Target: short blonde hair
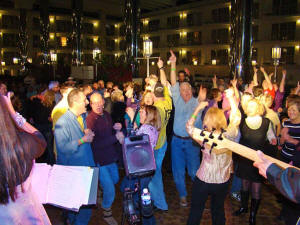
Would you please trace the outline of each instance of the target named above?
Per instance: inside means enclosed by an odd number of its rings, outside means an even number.
[[[205,115],[203,122],[203,125],[207,127],[210,132],[214,127],[214,129],[219,130],[228,128],[227,127],[227,121],[223,110],[216,107],[212,107],[210,108],[209,108]]]
[[[117,91],[113,91],[111,94],[111,98],[112,102],[115,102],[122,101],[122,97],[124,100],[123,92],[118,90]]]
[[[248,116],[255,116],[257,115],[262,116],[264,114],[265,110],[263,106],[260,102],[259,100],[255,99],[251,99],[248,103],[246,108],[245,109],[245,114]],[[254,111],[252,110],[253,106],[252,104],[256,104],[256,110]]]

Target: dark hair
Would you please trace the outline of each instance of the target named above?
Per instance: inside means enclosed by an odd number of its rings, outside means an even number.
[[[187,73],[183,70],[178,71],[178,74],[183,73],[185,76],[186,74]]]
[[[254,86],[253,89],[253,93],[254,97],[258,97],[262,95],[263,93],[263,88],[260,86]]]
[[[211,97],[211,99],[216,99],[217,98],[219,93],[221,93],[221,91],[217,88],[212,88],[210,93]]]
[[[19,130],[9,112],[4,98],[0,94],[0,125],[1,129],[0,134],[0,168],[1,166],[0,175],[0,204],[7,204],[9,200],[9,196],[14,202],[17,197],[16,186],[24,181],[27,177],[29,173],[26,173],[31,169],[27,167],[31,164],[35,153],[33,148],[34,146],[35,140],[34,136],[28,133]],[[23,192],[23,186],[22,189]]]

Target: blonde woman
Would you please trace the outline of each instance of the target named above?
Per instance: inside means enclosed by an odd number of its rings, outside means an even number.
[[[210,152],[210,148],[206,145],[202,151],[203,155],[201,163],[196,175],[192,190],[192,199],[190,212],[187,225],[200,225],[202,215],[205,207],[205,203],[209,195],[211,196],[211,203],[212,225],[225,225],[224,201],[228,191],[230,174],[232,163],[232,155],[231,151],[227,150],[218,153]],[[230,123],[227,127],[227,122],[224,113],[224,111],[215,107],[211,107],[206,113],[203,121],[203,125],[209,131],[215,130],[213,134],[218,135],[222,132],[222,128],[226,130],[224,136],[234,141],[238,136],[238,128],[240,121],[241,115],[233,96],[233,90],[229,88],[226,92],[226,96],[229,100],[231,108]],[[195,121],[198,114],[207,104],[201,102],[196,109],[187,123],[187,130],[190,136],[193,137],[193,130]]]
[[[262,104],[256,99],[251,99],[246,106],[245,110],[246,118],[242,119],[240,127],[241,136],[240,143],[246,146],[255,150],[264,150],[267,139],[272,145],[276,145],[276,139],[269,119],[263,117],[264,112],[264,108]],[[247,212],[248,210],[249,191],[251,188],[251,198],[252,196],[249,222],[250,225],[255,224],[256,219],[256,215],[260,204],[261,194],[261,184],[263,177],[258,173],[258,169],[253,166],[251,161],[245,158],[239,157],[238,160],[238,167],[236,175],[242,179],[241,202],[241,208],[233,214],[237,216]]]

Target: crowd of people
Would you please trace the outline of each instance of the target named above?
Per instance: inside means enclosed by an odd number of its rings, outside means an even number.
[[[277,198],[282,204],[281,214],[277,217],[284,220],[287,225],[296,224],[300,215],[300,171],[292,167],[300,167],[300,82],[288,92],[285,87],[287,72],[283,69],[280,83],[274,82],[272,73],[268,75],[263,67],[253,67],[253,80],[246,85],[241,78],[234,78],[228,82],[214,75],[212,79],[212,87],[195,87],[193,77],[187,69],[176,72],[176,55],[170,50],[170,80],[166,74],[166,64],[159,58],[157,64],[159,74],[146,77],[144,87],[128,81],[121,86],[112,82],[96,81],[90,84],[77,84],[71,77],[63,84],[52,80],[48,86],[32,84],[27,87],[17,82],[7,83],[0,81],[0,122],[1,126],[0,149],[0,164],[2,169],[0,173],[0,221],[6,224],[51,224],[43,207],[37,201],[30,187],[30,176],[34,161],[71,166],[90,166],[99,168],[99,182],[103,197],[101,203],[104,220],[110,225],[119,224],[113,216],[112,208],[116,193],[116,185],[120,179],[119,171],[123,168],[122,147],[125,138],[133,127],[137,134],[147,134],[154,154],[156,169],[154,173],[142,179],[141,188],[149,188],[155,210],[168,211],[168,202],[165,196],[163,180],[163,163],[167,150],[171,150],[171,165],[174,182],[178,193],[178,206],[191,208],[186,225],[199,225],[209,195],[211,198],[211,208],[212,224],[221,225],[226,223],[224,208],[225,197],[230,194],[233,200],[240,201],[241,207],[234,212],[234,216],[242,216],[250,210],[249,225],[255,225],[261,199],[261,188],[266,178],[287,198]],[[212,151],[211,146],[195,137],[193,133],[195,127],[202,129],[258,151],[260,161],[254,162],[233,153],[228,149],[216,152]],[[91,208],[84,206],[77,212],[63,211],[66,224],[87,225],[92,215]],[[268,155],[290,164],[291,168],[283,170],[265,158],[264,154]],[[193,183],[191,192],[186,189],[186,170]],[[125,175],[121,183],[121,191],[132,185]],[[143,219],[143,224],[156,224],[155,215]],[[188,201],[188,193],[191,193],[191,201]],[[249,199],[251,195],[251,202],[249,210]]]

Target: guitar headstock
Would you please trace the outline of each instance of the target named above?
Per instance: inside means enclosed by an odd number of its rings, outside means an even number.
[[[200,144],[201,148],[204,148],[204,144],[206,144],[210,146],[210,152],[212,152],[212,151],[217,154],[220,153],[224,152],[225,149],[227,149],[226,144],[227,139],[223,137],[223,132],[224,134],[225,130],[221,130],[223,131],[219,134],[213,133],[216,131],[214,130],[210,132],[196,128],[194,128],[193,131],[192,138],[198,142]]]

